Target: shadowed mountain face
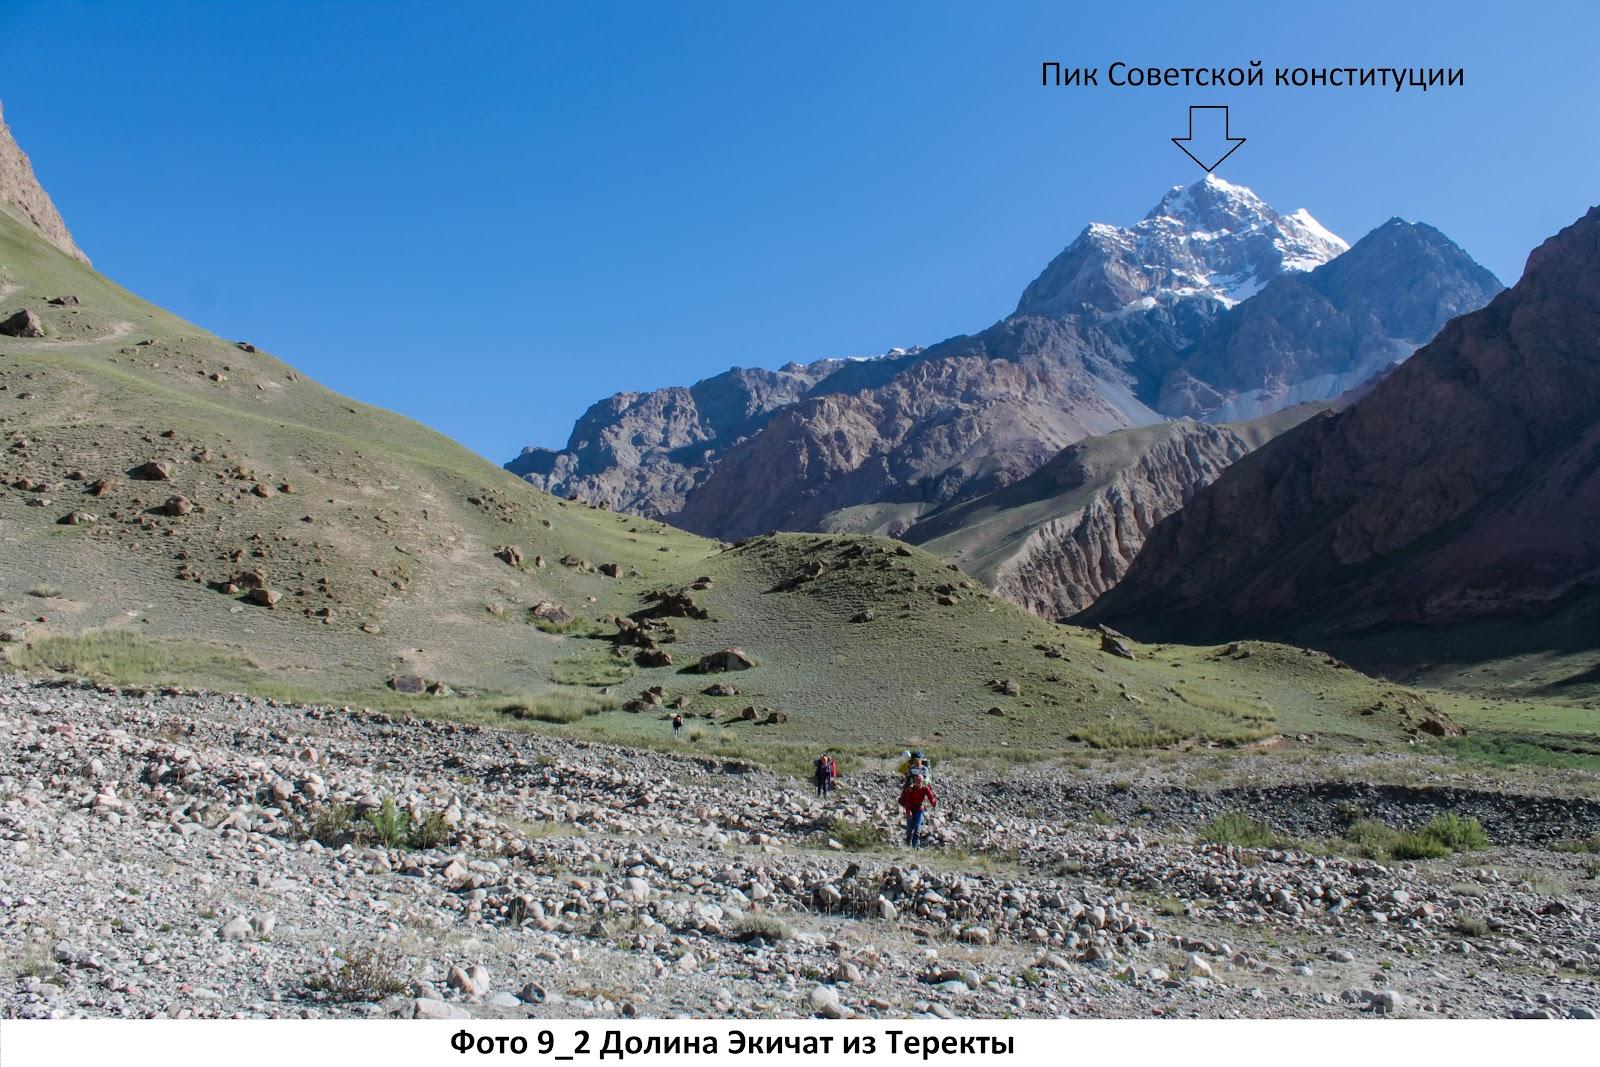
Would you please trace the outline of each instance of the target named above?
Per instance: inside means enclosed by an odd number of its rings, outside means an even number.
[[[1344,412],[1312,419],[1239,462],[1177,514],[1158,526],[1123,581],[1082,616],[1149,637],[1221,638],[1266,633],[1314,640],[1398,627],[1427,628],[1494,619],[1540,617],[1594,602],[1600,571],[1600,389],[1600,209],[1595,209],[1532,253],[1522,280],[1483,309],[1452,321],[1434,340]]]
[[[669,520],[706,535],[733,539],[769,529],[903,533],[922,516],[1024,479],[1064,447],[1090,436],[1186,416],[1217,422],[1265,415],[1308,401],[1329,401],[1401,359],[1453,315],[1482,305],[1500,286],[1437,231],[1395,220],[1350,249],[1303,211],[1280,215],[1251,191],[1209,176],[1191,187],[1175,187],[1132,228],[1091,224],[1027,287],[1013,316],[976,335],[875,359],[793,364],[778,372],[733,370],[689,388],[620,394],[590,408],[561,452],[532,448],[506,466],[542,488]]]

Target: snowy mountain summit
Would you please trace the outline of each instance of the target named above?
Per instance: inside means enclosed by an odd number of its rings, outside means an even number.
[[[1117,316],[1198,298],[1230,307],[1253,294],[1280,272],[1312,270],[1348,250],[1348,243],[1323,227],[1304,208],[1287,215],[1279,213],[1248,188],[1233,185],[1209,174],[1191,186],[1173,186],[1144,218],[1128,229],[1099,223],[1089,225],[1022,294],[1017,314]]]

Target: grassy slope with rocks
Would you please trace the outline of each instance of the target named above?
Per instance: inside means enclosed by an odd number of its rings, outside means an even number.
[[[153,653],[127,641],[112,670],[228,686],[259,683],[327,695],[373,692],[396,670],[489,689],[546,688],[549,663],[564,653],[564,642],[527,624],[527,610],[542,601],[597,610],[619,601],[619,581],[594,569],[611,561],[630,571],[706,554],[712,545],[676,530],[535,494],[508,474],[411,420],[349,400],[306,379],[279,360],[220,339],[137,299],[50,246],[9,216],[0,216],[0,316],[29,307],[47,324],[45,338],[0,337],[0,518],[7,546],[0,584],[0,625],[30,638],[108,627],[185,646],[181,654]],[[270,610],[211,588],[256,568],[282,599]],[[143,481],[129,472],[153,460],[169,466],[169,481]],[[522,564],[514,567],[494,554],[508,544],[521,550]],[[165,514],[174,495],[190,501],[187,515]],[[73,511],[95,516],[92,523],[61,525]],[[590,561],[584,570],[559,563],[571,554]],[[76,296],[79,306],[52,306],[49,299]]]
[[[802,535],[761,539],[730,549],[657,523],[548,497],[419,424],[331,393],[270,356],[200,330],[124,292],[8,216],[0,218],[1,314],[28,307],[46,324],[46,337],[0,339],[0,520],[7,542],[0,606],[13,662],[147,683],[177,683],[493,717],[517,694],[546,694],[530,720],[576,718],[652,684],[691,698],[690,714],[714,714],[715,740],[780,744],[976,746],[1032,751],[1076,744],[1145,745],[1199,739],[1247,743],[1285,730],[1399,740],[1412,731],[1421,700],[1300,651],[1259,645],[1250,657],[1203,649],[1142,650],[1132,662],[1100,652],[1096,634],[1047,624],[987,595],[947,564],[881,539]],[[642,609],[647,593],[707,577],[706,619],[680,619],[674,667],[634,668],[595,634],[604,615]],[[684,664],[727,645],[744,645],[758,667],[729,677],[741,693],[716,699],[699,692],[715,679],[680,673]],[[662,730],[656,716],[611,711],[559,728],[652,739]],[[397,673],[443,682],[463,697],[399,697],[385,687]],[[747,705],[792,716],[780,726],[723,725]],[[250,602],[252,580],[281,595],[271,609]],[[556,624],[529,614],[546,602],[574,617]],[[152,461],[167,466],[167,480],[143,480],[135,472]],[[564,713],[549,702],[557,681],[573,694]],[[75,512],[95,517],[70,526],[59,521]],[[796,581],[817,560],[822,576]]]

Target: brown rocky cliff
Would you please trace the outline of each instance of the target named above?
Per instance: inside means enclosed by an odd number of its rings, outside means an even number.
[[[8,205],[34,226],[56,247],[85,263],[90,261],[77,246],[55,206],[38,181],[28,157],[16,142],[4,120],[3,105],[0,105],[0,204]]]
[[[1031,532],[996,571],[990,583],[996,593],[1038,615],[1055,620],[1083,610],[1122,577],[1156,524],[1183,506],[1200,489],[1214,481],[1226,467],[1251,450],[1243,436],[1228,428],[1186,423],[1183,429],[1140,455],[1137,461],[1105,482],[1080,508],[1045,522]]]
[[[1080,612],[1122,577],[1150,531],[1242,456],[1319,409],[1310,405],[1246,423],[1218,426],[1182,419],[1090,438],[1067,447],[1031,475],[1003,489],[935,511],[912,526],[903,538],[955,562],[998,594],[1043,617],[1054,619]]]

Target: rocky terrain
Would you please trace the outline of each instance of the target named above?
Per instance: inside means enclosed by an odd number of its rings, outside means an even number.
[[[1057,619],[1081,612],[1122,577],[1152,529],[1235,461],[1276,433],[1313,414],[1316,408],[1308,404],[1272,417],[1238,425],[1211,425],[1183,419],[1087,439],[1068,447],[1030,476],[985,496],[933,512],[904,531],[902,538],[955,562],[997,594],[1042,617]]]
[[[1522,280],[1481,311],[1453,320],[1437,338],[1346,410],[1310,420],[1242,460],[1155,531],[1123,581],[1086,614],[1147,636],[1216,638],[1252,633],[1319,641],[1386,628],[1441,629],[1463,623],[1518,619],[1517,634],[1501,635],[1506,645],[1531,640],[1542,618],[1592,605],[1600,568],[1600,548],[1591,519],[1600,503],[1595,414],[1600,401],[1600,213],[1598,208],[1533,251]],[[1574,637],[1566,630],[1546,647],[1571,647]]]
[[[86,264],[89,260],[77,246],[53,202],[37,180],[30,160],[18,145],[4,119],[4,111],[0,109],[0,210],[11,210],[34,227],[57,248]],[[0,289],[4,288],[5,280],[0,277]]]
[[[1480,306],[1500,289],[1497,281],[1434,229],[1394,220],[1350,249],[1303,211],[1281,215],[1250,191],[1209,176],[1191,187],[1175,187],[1134,227],[1091,224],[1027,287],[1013,314],[985,331],[870,361],[826,361],[776,372],[734,370],[689,389],[618,395],[588,411],[561,453],[531,448],[507,466],[542,487],[661,518],[705,535],[731,539],[771,529],[901,533],[932,512],[1015,484],[1078,440],[1179,415],[1220,422],[1265,415],[1305,402],[1330,400],[1382,372],[1427,339],[1452,316]]]
[[[1259,758],[1248,789],[1186,786],[1171,763],[1089,766],[1064,776],[1043,765],[990,774],[935,768],[942,803],[927,849],[893,847],[892,781],[871,765],[845,775],[839,795],[819,802],[800,784],[742,764],[321,707],[174,691],[127,691],[0,679],[0,1012],[12,1017],[593,1016],[1493,1016],[1593,1018],[1600,1005],[1600,917],[1592,857],[1548,850],[1551,843],[1593,832],[1597,804],[1478,789],[1315,787]],[[1197,831],[1215,814],[1250,812],[1288,834],[1336,834],[1357,817],[1415,826],[1445,810],[1482,815],[1493,850],[1422,862],[1382,862],[1293,840],[1249,846],[1199,841]]]

